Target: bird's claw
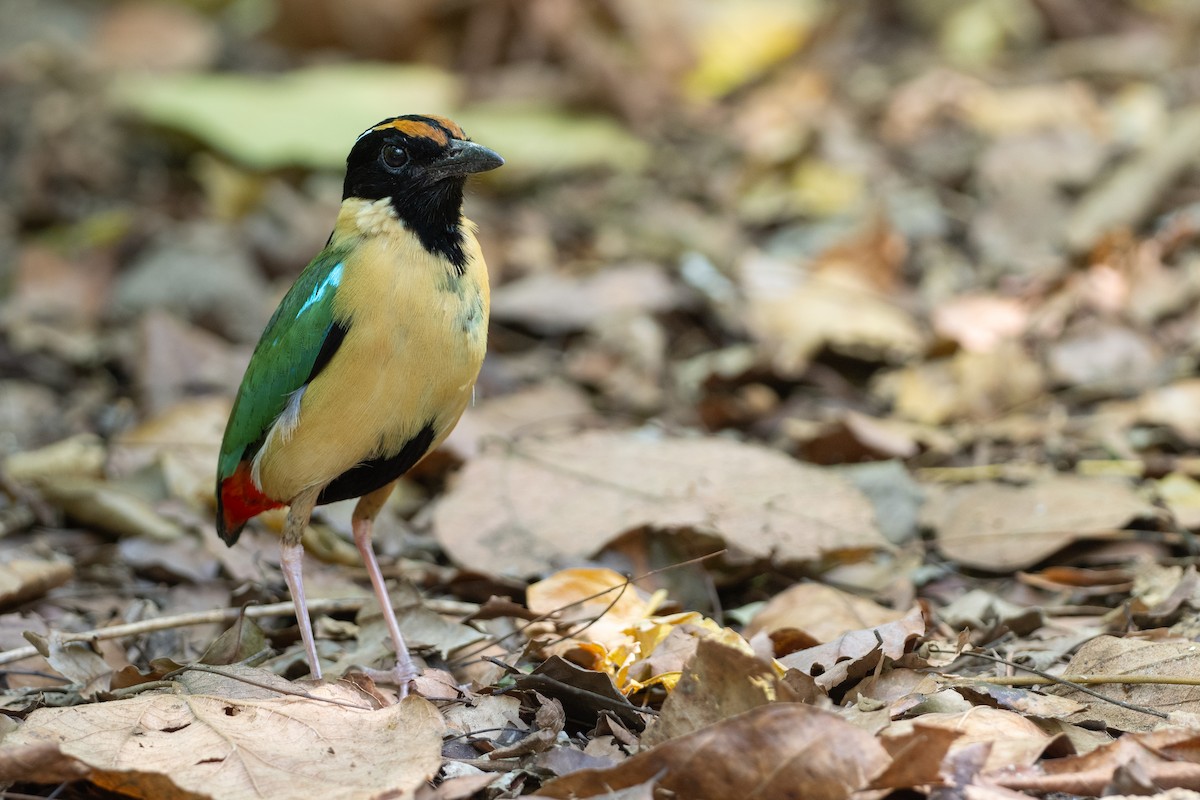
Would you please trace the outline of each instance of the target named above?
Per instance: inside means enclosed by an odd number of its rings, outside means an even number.
[[[410,661],[408,664],[397,662],[391,669],[387,670],[365,668],[361,671],[378,685],[396,686],[400,700],[406,697],[409,693],[412,682],[421,674]]]

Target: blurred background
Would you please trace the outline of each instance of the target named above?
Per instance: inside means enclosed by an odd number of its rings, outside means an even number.
[[[1200,494],[1189,453],[1200,441],[1197,298],[1200,288],[1200,5],[1183,0],[411,0],[0,0],[0,455],[5,455],[4,530],[54,530],[64,519],[103,531],[211,529],[211,481],[216,444],[250,349],[283,291],[326,240],[337,207],[345,155],[356,134],[385,116],[417,112],[447,114],[509,162],[471,185],[467,211],[478,224],[495,289],[490,351],[475,410],[397,510],[404,518],[441,490],[445,469],[470,458],[486,435],[639,424],[758,441],[815,465],[887,461],[885,483],[907,498],[916,484],[957,474],[1027,476],[1040,470],[1089,470],[1100,461],[1154,480],[1173,474],[1169,500],[1195,520]],[[916,534],[915,500],[881,516],[896,542]],[[135,514],[103,499],[115,484],[149,505]]]
[[[223,626],[180,627],[99,643],[79,662],[51,639],[48,661],[25,650],[26,632],[73,631],[287,599],[277,570],[280,512],[263,514],[231,549],[215,537],[213,483],[220,437],[251,349],[278,300],[328,237],[340,199],[345,156],[357,134],[387,116],[444,114],[508,160],[467,187],[494,288],[490,345],[474,404],[445,446],[405,478],[375,528],[385,570],[420,590],[397,592],[406,633],[433,665],[449,655],[483,687],[511,677],[479,659],[478,639],[523,668],[544,658],[551,614],[611,615],[577,630],[591,637],[677,610],[673,625],[739,626],[761,656],[837,652],[800,669],[809,688],[882,673],[884,661],[849,660],[840,637],[849,630],[897,660],[922,632],[956,653],[969,642],[1053,670],[1081,646],[1128,646],[1129,656],[1073,660],[1069,674],[1180,673],[1195,655],[1200,508],[1200,3],[1193,0],[0,0],[0,652],[0,709],[13,716],[48,701],[38,687],[128,687],[207,651]],[[1158,718],[1092,703],[1065,712],[1004,693],[970,700],[975,729],[1028,742],[1026,729],[995,723],[996,704],[1043,717],[1057,744],[1019,748],[1029,759],[1071,752],[1052,721],[1085,720],[1067,739],[1084,753],[1108,730],[1147,730]],[[349,533],[352,501],[321,508],[305,538],[309,601],[369,594]],[[316,627],[333,675],[388,657],[381,619],[324,606]],[[759,677],[741,652],[720,671],[700,669],[705,704],[729,714]],[[641,678],[628,666],[639,645],[623,633],[608,655],[578,662],[626,680],[680,674],[687,649],[676,647]],[[882,721],[955,706],[926,704],[927,683],[904,679],[880,687]],[[556,569],[600,564],[643,577],[626,610],[596,599],[595,573]],[[298,676],[306,669],[287,610],[268,629],[277,673]],[[1122,687],[1119,696],[1185,720],[1198,701],[1154,686]],[[939,773],[969,782],[988,751],[1006,771],[1012,748],[971,749]],[[866,750],[833,737],[837,761],[781,749],[780,764],[848,763]],[[723,752],[764,762],[758,734]],[[1152,779],[1123,765],[1103,791]],[[870,705],[846,705],[862,725]],[[642,697],[663,699],[655,677]]]

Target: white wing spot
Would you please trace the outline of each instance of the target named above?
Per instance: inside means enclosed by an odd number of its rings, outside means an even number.
[[[287,404],[281,413],[276,423],[278,434],[284,443],[289,441],[299,423],[301,401],[307,388],[307,383],[290,394]]]

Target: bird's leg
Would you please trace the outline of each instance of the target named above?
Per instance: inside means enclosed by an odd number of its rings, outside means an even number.
[[[388,677],[395,680],[401,697],[407,696],[409,684],[419,674],[404,641],[379,564],[372,548],[371,539],[374,520],[395,486],[394,482],[360,498],[352,516],[352,527],[355,544],[361,554],[382,612],[384,620],[394,644],[396,655],[396,664]]]
[[[303,554],[302,535],[308,523],[320,489],[318,489],[304,492],[291,502],[284,532],[281,541],[281,569],[293,601],[295,614],[310,666],[311,676],[319,681],[322,677],[311,619],[309,614],[304,591],[302,570]]]

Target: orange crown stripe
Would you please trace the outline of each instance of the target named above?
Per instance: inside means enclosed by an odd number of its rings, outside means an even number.
[[[399,119],[373,128],[373,130],[382,130],[393,128],[404,134],[415,137],[430,139],[443,146],[448,144],[448,136],[442,129],[421,121]]]
[[[465,139],[465,134],[461,128],[454,122],[448,118],[437,116],[428,116],[427,118],[436,122],[449,131],[454,138]]]

